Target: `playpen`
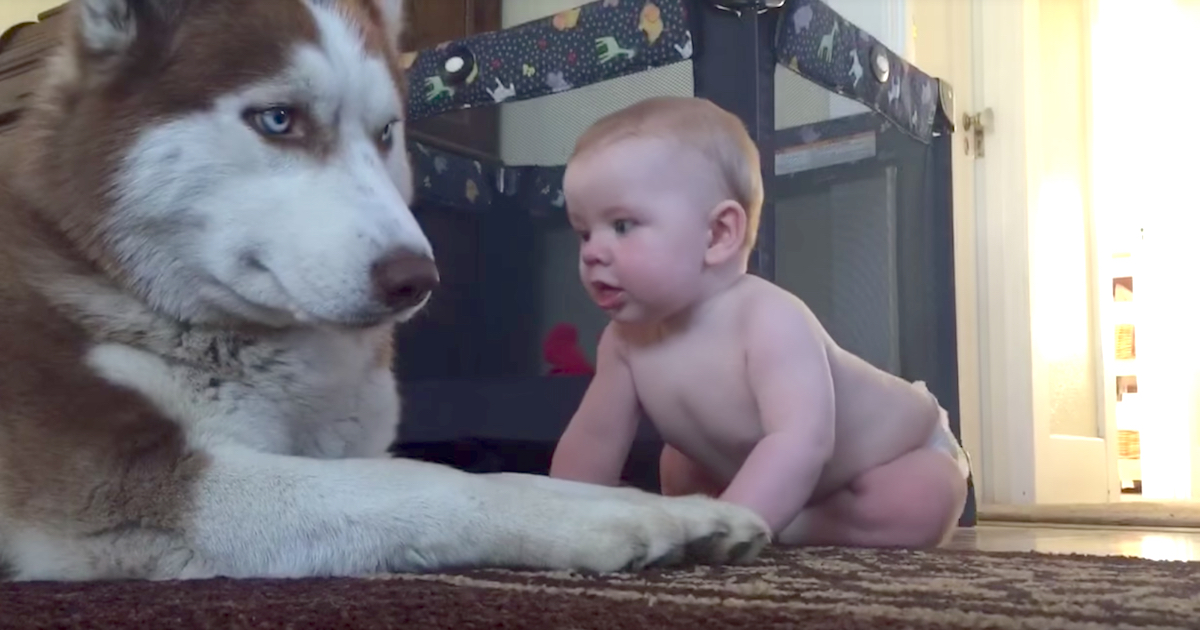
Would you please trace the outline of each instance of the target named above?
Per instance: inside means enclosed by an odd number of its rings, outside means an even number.
[[[949,84],[922,72],[818,0],[598,0],[578,7],[409,54],[410,122],[428,121],[469,108],[496,107],[500,113],[497,151],[451,150],[431,142],[409,141],[419,185],[415,211],[433,241],[444,280],[427,313],[398,331],[397,370],[406,407],[394,452],[478,471],[514,470],[545,473],[556,440],[587,386],[589,365],[605,316],[589,302],[577,278],[577,244],[565,218],[561,184],[562,166],[579,132],[602,115],[651,95],[698,95],[738,114],[761,149],[767,196],[751,270],[804,298],[842,346],[909,380],[924,380],[950,413],[953,430],[959,433],[950,166],[953,96]],[[659,438],[645,425],[625,473],[629,483],[654,490]],[[974,523],[973,493],[961,522]]]

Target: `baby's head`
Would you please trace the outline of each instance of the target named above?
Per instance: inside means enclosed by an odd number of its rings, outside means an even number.
[[[668,316],[715,292],[744,273],[756,239],[763,194],[758,150],[739,119],[705,99],[682,97],[655,97],[618,111],[598,121],[581,136],[567,166],[564,183],[568,214],[581,239],[580,274],[592,297],[616,319],[629,321]]]

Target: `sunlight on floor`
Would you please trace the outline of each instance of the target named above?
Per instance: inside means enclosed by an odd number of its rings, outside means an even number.
[[[976,527],[960,529],[946,546],[951,549],[1008,552],[1031,551],[1045,553],[1131,556],[1157,560],[1180,561],[1200,561],[1200,530],[1164,529],[1102,528],[1072,526],[983,523]]]
[[[1194,540],[1177,536],[1158,534],[1144,534],[1140,541],[1118,542],[1119,555],[1137,556],[1157,560],[1167,560],[1188,561],[1200,559],[1200,548]]]

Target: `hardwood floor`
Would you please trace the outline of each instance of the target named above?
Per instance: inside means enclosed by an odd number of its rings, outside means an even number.
[[[982,523],[976,527],[960,529],[945,547],[954,549],[992,551],[1033,551],[1051,553],[1134,556],[1157,560],[1200,561],[1200,529],[1165,529],[1106,528],[1058,525]]]

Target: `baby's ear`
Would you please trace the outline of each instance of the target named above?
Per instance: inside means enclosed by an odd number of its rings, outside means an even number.
[[[732,200],[725,200],[718,204],[710,211],[708,221],[708,245],[705,255],[705,262],[710,265],[720,265],[741,254],[745,241],[747,226],[747,213],[740,203]]]

